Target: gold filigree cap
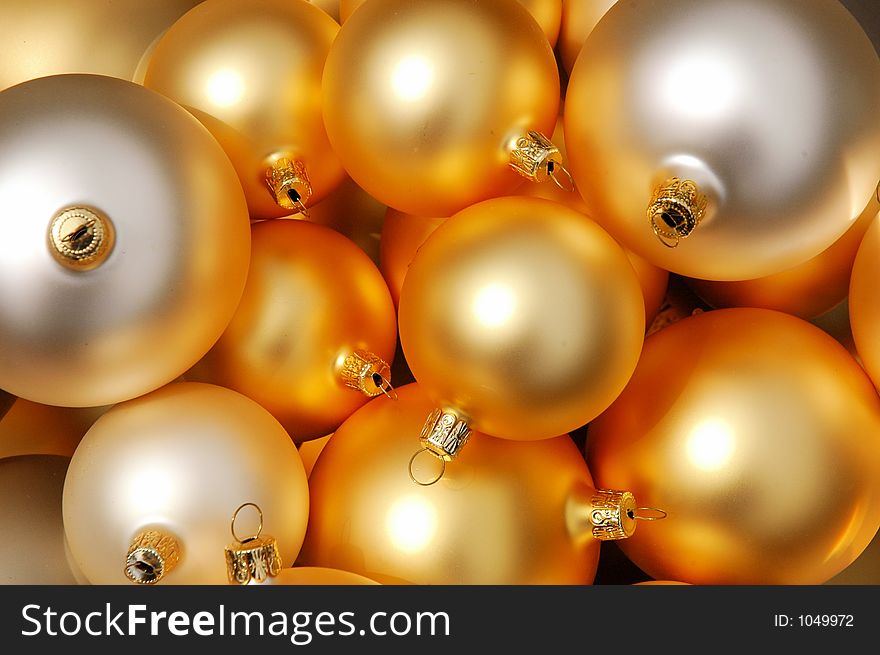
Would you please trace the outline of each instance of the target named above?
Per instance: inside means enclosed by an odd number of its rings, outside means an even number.
[[[76,271],[84,271],[91,270],[101,265],[111,253],[115,240],[114,228],[109,218],[94,208],[77,206],[63,209],[56,214],[50,223],[48,234],[48,241],[51,254],[63,267]]]
[[[277,204],[284,209],[299,212],[308,217],[307,206],[313,192],[309,178],[307,174],[305,164],[301,161],[282,156],[275,158],[270,158],[270,162],[266,171],[266,182]]]
[[[344,358],[338,374],[343,385],[360,392],[370,397],[374,397],[384,394],[393,399],[398,397],[390,381],[391,373],[389,364],[376,354],[363,350],[355,350]]]
[[[132,583],[139,584],[155,584],[176,567],[180,559],[180,548],[176,539],[169,534],[158,530],[145,530],[137,535],[133,540],[129,548],[126,558],[125,574]]]
[[[536,131],[529,131],[526,136],[518,138],[514,147],[511,151],[509,165],[516,173],[533,182],[542,183],[550,179],[563,190],[574,191],[574,183],[570,174],[564,166],[560,150],[544,135]],[[565,176],[562,180],[557,176],[561,173]]]
[[[268,577],[275,577],[280,573],[282,566],[282,558],[276,541],[272,536],[262,536],[263,516],[261,509],[255,503],[244,503],[236,509],[232,517],[231,530],[235,542],[225,547],[225,558],[229,583],[246,584],[252,580],[261,583]],[[255,508],[259,514],[259,526],[255,535],[241,538],[235,533],[235,522],[241,510],[249,506]]]
[[[589,518],[592,525],[592,536],[602,541],[627,539],[634,534],[638,520],[650,521],[659,520],[666,517],[665,511],[654,508],[637,507],[634,495],[627,491],[605,490],[597,490],[591,498]]]
[[[432,454],[445,461],[451,461],[456,457],[467,442],[470,435],[469,420],[453,409],[437,409],[433,410],[426,420],[420,436],[420,440],[424,448]]]
[[[672,248],[677,247],[681,240],[690,236],[702,220],[708,204],[708,197],[701,192],[695,182],[674,177],[667,180],[655,189],[647,210],[647,215],[653,231],[663,245]]]

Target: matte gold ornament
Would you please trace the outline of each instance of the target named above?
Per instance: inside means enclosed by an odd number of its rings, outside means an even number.
[[[630,490],[643,503],[664,508],[669,518],[619,544],[628,557],[650,577],[700,584],[820,584],[842,570],[862,552],[880,526],[880,399],[863,371],[841,345],[809,323],[782,313],[759,309],[731,309],[706,312],[671,325],[647,339],[638,366],[627,388],[609,409],[590,424],[587,437],[588,464],[599,486]]]
[[[240,504],[242,498],[250,498],[266,511],[266,531],[277,536],[282,564],[291,565],[296,558],[305,534],[309,506],[306,476],[296,448],[283,428],[266,410],[240,394],[221,387],[190,382],[172,384],[150,394],[115,406],[94,424],[76,450],[65,481],[63,504],[65,530],[72,559],[91,584],[157,583],[162,584],[228,584],[223,548],[229,545],[229,510]],[[240,517],[235,529],[244,535],[251,531],[250,515]]]
[[[64,533],[62,517],[62,489],[70,458],[52,455],[26,455],[0,459],[0,522],[3,526],[3,536],[0,540],[0,585],[68,585],[77,584],[76,576],[66,560],[64,548]]]
[[[572,173],[593,217],[626,247],[665,270],[700,279],[733,281],[765,277],[797,266],[825,250],[850,228],[869,201],[880,178],[880,124],[872,118],[873,108],[880,106],[880,60],[861,26],[838,1],[807,3],[796,0],[671,0],[661,3],[639,0],[614,3],[586,40],[568,84],[564,113],[565,133]]]
[[[446,218],[411,216],[389,207],[386,214],[382,229],[380,244],[380,267],[387,284],[396,309],[399,305],[400,292],[408,269],[418,250],[434,230],[444,222]]]
[[[324,586],[352,586],[377,585],[380,584],[363,576],[341,570],[321,567],[303,567],[298,567],[282,569],[277,576],[267,579],[264,584],[268,585],[301,586],[317,585]]]
[[[326,436],[303,442],[298,445],[298,451],[302,460],[307,477],[311,475],[311,472],[320,454],[332,435],[326,435]]]
[[[858,249],[868,228],[875,219],[880,205],[873,197],[867,208],[847,232],[823,252],[804,263],[793,268],[767,277],[735,282],[725,282],[688,279],[686,283],[706,302],[715,308],[738,307],[754,307],[778,310],[808,319],[817,317],[830,310],[847,296],[851,274]]]
[[[324,116],[330,141],[351,177],[367,192],[385,204],[407,213],[426,216],[447,216],[478,201],[513,191],[522,181],[512,165],[512,158],[522,150],[522,138],[530,148],[529,132],[548,134],[552,129],[559,106],[559,78],[553,52],[541,29],[519,3],[501,0],[370,0],[346,21],[330,51],[324,72]],[[563,172],[558,165],[551,172],[546,165],[555,158],[549,151],[537,157],[546,164],[530,174],[533,180]]]
[[[538,23],[544,32],[551,46],[555,46],[559,34],[562,15],[562,0],[518,0],[529,12]],[[346,21],[356,9],[362,5],[367,0],[339,0],[340,23]]]
[[[4,0],[0,9],[0,90],[36,78],[67,73],[90,73],[132,80],[143,53],[158,35],[201,0],[114,0],[110,2],[99,0]]]
[[[60,455],[68,458],[72,456],[78,443],[95,421],[104,413],[109,410],[110,406],[90,408],[70,408],[44,405],[17,398],[8,413],[0,419],[0,458],[22,455]]]
[[[392,394],[389,365],[396,348],[396,318],[393,304],[381,273],[355,244],[331,229],[305,221],[268,221],[254,224],[250,274],[239,308],[219,342],[186,377],[232,388],[252,398],[271,412],[297,442],[325,436],[371,397],[383,393]]]
[[[469,208],[444,222],[420,248],[408,271],[401,294],[399,314],[401,344],[412,373],[441,409],[481,432],[510,439],[544,439],[581,427],[605,409],[624,387],[638,359],[644,332],[644,304],[636,275],[622,249],[592,221],[563,205],[535,198],[511,197],[487,201]]]
[[[861,243],[853,266],[849,294],[849,314],[853,337],[858,354],[865,368],[877,387],[880,388],[880,303],[878,303],[878,289],[880,289],[880,216],[874,218]]]
[[[22,398],[45,404],[86,407],[106,405],[141,395],[177,378],[203,356],[224,330],[241,296],[247,274],[250,234],[245,201],[232,166],[214,139],[191,115],[164,97],[129,82],[96,75],[62,75],[26,82],[0,93],[0,224],[11,247],[0,259],[0,387]]]
[[[305,0],[207,0],[178,20],[161,38],[148,63],[144,84],[185,106],[215,135],[236,167],[253,218],[276,218],[319,202],[341,183],[345,174],[327,139],[321,112],[321,78],[327,53],[340,27],[330,16]]]
[[[631,534],[644,510],[622,502],[631,498],[629,494],[596,490],[579,451],[568,435],[537,442],[512,442],[472,432],[471,440],[442,481],[432,486],[415,485],[406,472],[414,437],[432,406],[432,400],[415,384],[399,388],[399,401],[378,397],[353,414],[332,436],[311,474],[310,489],[313,506],[307,536],[300,559],[304,565],[340,568],[386,584],[590,584],[594,578],[599,551],[599,535],[621,537]],[[437,464],[429,456],[419,463],[425,473]]]
[[[578,55],[585,41],[590,33],[609,9],[615,4],[616,0],[562,0],[562,10],[560,31],[557,46],[564,69],[571,74]]]
[[[313,4],[321,9],[338,23],[340,22],[340,12],[341,0],[308,0]]]

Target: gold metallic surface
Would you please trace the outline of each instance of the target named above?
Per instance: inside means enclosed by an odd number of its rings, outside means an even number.
[[[400,291],[409,266],[417,251],[434,230],[446,220],[445,218],[422,217],[405,214],[389,207],[386,214],[382,229],[380,243],[380,266],[396,308],[399,304]]]
[[[593,217],[626,247],[664,269],[687,276],[715,280],[741,280],[767,276],[799,265],[826,249],[850,227],[867,204],[880,178],[880,123],[872,117],[880,101],[880,60],[863,29],[841,3],[792,0],[636,0],[615,3],[589,36],[567,87],[564,118],[570,168]],[[710,202],[699,228],[674,250],[659,242],[644,215],[654,188],[670,177],[693,180]]]
[[[454,460],[467,443],[470,436],[469,419],[453,409],[445,409],[434,408],[424,422],[420,436],[420,442],[426,451],[443,460],[448,461]],[[416,463],[413,458],[412,463]]]
[[[651,228],[663,245],[672,248],[677,247],[682,239],[687,238],[699,225],[706,211],[708,200],[693,181],[673,177],[655,188],[646,212]]]
[[[267,536],[258,536],[228,545],[225,550],[225,556],[227,567],[228,582],[235,584],[246,584],[252,581],[260,583],[277,576],[283,568],[280,552],[277,542],[274,538]]]
[[[363,576],[336,569],[317,567],[295,567],[281,570],[278,576],[267,579],[263,584],[274,585],[305,586],[309,585],[334,586],[344,586],[353,585],[357,586],[368,585],[377,585],[378,583]]]
[[[393,394],[393,388],[390,384],[391,370],[389,364],[379,356],[364,350],[357,349],[346,356],[338,370],[339,379],[345,386],[358,391],[369,397],[373,397],[386,393]]]
[[[245,201],[232,166],[212,136],[186,111],[160,95],[129,82],[96,75],[62,75],[25,82],[0,94],[0,228],[9,247],[0,260],[0,386],[18,396],[46,404],[89,407],[109,404],[144,394],[178,377],[208,350],[225,328],[239,300],[247,274],[250,234]],[[93,207],[112,220],[116,241],[102,265],[87,272],[68,270],[55,261],[47,234],[52,219],[64,208]]]
[[[346,417],[368,400],[367,396],[344,385],[339,372],[345,358],[360,348],[391,362],[396,348],[396,318],[391,298],[381,274],[365,254],[350,241],[331,229],[305,221],[264,221],[254,225],[250,273],[239,308],[220,340],[188,375],[188,379],[210,382],[237,390],[257,401],[282,423],[296,442],[317,438],[330,434]]]
[[[877,215],[878,204],[875,199],[846,233],[827,249],[815,257],[793,268],[767,277],[735,282],[723,282],[688,279],[687,283],[703,300],[713,307],[720,308],[741,306],[774,309],[808,319],[817,317],[830,310],[847,296],[852,271],[857,251],[867,230]]]
[[[95,208],[74,207],[62,209],[51,221],[48,232],[48,239],[52,256],[63,266],[72,270],[86,271],[96,268],[106,261],[112,251],[115,237],[112,221]]]
[[[71,458],[78,443],[95,421],[111,407],[107,406],[91,408],[69,408],[44,405],[17,398],[8,413],[0,419],[0,459],[20,455],[58,455]]]
[[[47,584],[64,585],[77,584],[76,575],[69,565],[65,556],[62,514],[62,489],[70,458],[50,455],[29,455],[0,458],[0,522],[3,526],[3,537],[0,541],[0,585],[43,585]]]
[[[470,442],[436,485],[421,488],[410,479],[407,469],[424,419],[433,403],[415,384],[401,387],[397,403],[381,396],[360,409],[331,437],[309,479],[313,508],[301,560],[304,565],[340,568],[385,583],[446,584],[588,584],[594,579],[600,543],[592,537],[589,511],[593,488],[590,475],[577,448],[567,436],[536,442],[512,442],[474,433]]]
[[[211,0],[200,5],[176,22],[159,41],[148,64],[144,84],[183,105],[204,123],[221,144],[237,170],[253,218],[280,217],[290,212],[277,204],[264,183],[269,159],[278,153],[303,162],[314,193],[310,202],[317,203],[342,182],[344,172],[327,139],[321,112],[321,77],[326,56],[340,26],[322,11],[304,0]]]
[[[320,8],[338,23],[340,22],[340,14],[341,0],[308,0],[313,4]]]
[[[284,565],[294,562],[305,534],[309,506],[307,481],[299,455],[285,431],[265,410],[238,393],[219,387],[195,383],[175,383],[137,399],[117,405],[98,420],[79,445],[71,463],[65,483],[63,505],[65,530],[72,556],[85,577],[94,584],[127,584],[121,564],[134,536],[147,529],[175,535],[181,550],[180,563],[160,584],[228,584],[223,552],[230,539],[230,510],[245,501],[258,503],[265,513],[265,531],[277,537]],[[243,533],[251,532],[252,525],[243,516],[236,528]]]
[[[125,561],[124,573],[129,580],[135,584],[151,585],[156,584],[175,568],[180,561],[181,553],[180,545],[174,536],[158,530],[145,530],[134,537],[128,551]]]
[[[853,266],[848,299],[851,328],[856,349],[865,368],[878,388],[880,390],[880,302],[877,297],[880,286],[880,216],[873,219],[861,243]]]
[[[518,139],[532,130],[550,134],[559,109],[559,76],[552,50],[537,24],[518,3],[501,0],[370,0],[346,21],[330,51],[324,72],[324,117],[330,141],[352,178],[367,192],[385,204],[410,214],[445,217],[475,202],[513,191],[523,180],[508,167],[510,153]]]
[[[286,157],[282,156],[273,161],[266,174],[266,182],[279,207],[291,211],[307,210],[313,192],[304,163],[298,160],[292,161]]]
[[[644,306],[638,280],[622,249],[596,224],[568,207],[537,198],[509,197],[487,201],[464,210],[441,225],[422,246],[411,265],[401,292],[399,315],[401,344],[411,371],[439,405],[455,408],[473,418],[472,428],[501,438],[532,439],[548,438],[578,428],[603,411],[622,390],[635,366],[644,335]]]
[[[786,314],[760,309],[731,309],[706,312],[671,325],[647,339],[635,375],[618,400],[588,427],[587,460],[599,486],[632,490],[639,503],[664,508],[669,516],[619,544],[628,557],[650,577],[702,584],[819,584],[835,575],[856,558],[880,527],[880,400],[865,374],[841,345],[812,325]]]
[[[332,435],[328,435],[318,438],[303,442],[298,445],[298,451],[301,457],[305,470],[307,476],[310,476],[313,468],[318,458]]]
[[[65,73],[91,73],[132,80],[142,55],[157,35],[201,0],[58,0],[4,0],[0,5],[0,90],[31,79]]]
[[[584,42],[595,26],[617,0],[562,0],[562,7],[561,24],[557,46],[565,70],[570,74]]]

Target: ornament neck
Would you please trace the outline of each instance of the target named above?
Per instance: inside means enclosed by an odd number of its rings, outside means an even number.
[[[247,584],[252,580],[261,584],[268,577],[276,577],[282,569],[282,561],[279,548],[275,539],[267,535],[262,535],[263,515],[258,505],[249,502],[243,504],[237,508],[233,515],[230,528],[235,542],[225,547],[225,557],[227,568],[227,573],[230,583]],[[235,523],[241,510],[247,507],[254,507],[259,515],[259,525],[256,534],[242,538],[238,536],[235,530]]]
[[[363,350],[356,350],[344,356],[337,372],[342,385],[358,391],[371,398],[384,394],[393,400],[397,400],[397,394],[390,381],[391,376],[389,364],[376,354]]]
[[[435,408],[425,421],[420,437],[422,448],[413,455],[409,463],[409,475],[413,482],[421,486],[431,486],[440,480],[445,472],[446,463],[455,459],[467,442],[470,436],[470,419],[458,410],[450,408]],[[428,454],[435,463],[439,461],[440,465],[439,473],[426,477],[418,471],[417,460],[421,454]]]
[[[96,268],[105,262],[111,253],[115,239],[115,232],[112,223],[108,217],[96,209],[89,207],[77,206],[63,209],[54,216],[49,227],[48,241],[51,253],[55,260],[67,269],[74,271],[88,271]]]
[[[133,540],[128,550],[124,572],[130,581],[136,584],[150,585],[158,583],[161,579],[175,568],[180,559],[180,547],[176,538],[168,533],[157,529],[148,529],[139,533]]]
[[[704,216],[708,203],[707,197],[692,180],[673,177],[668,179],[654,190],[647,212],[649,222],[654,233],[663,245],[669,248],[675,248],[698,227]]]
[[[634,495],[629,491],[603,490],[596,490],[590,500],[589,518],[592,526],[591,532],[593,537],[602,541],[627,539],[632,536],[636,528],[636,521],[641,520],[650,521],[659,520],[666,517],[666,512],[653,508],[637,507]]]
[[[533,182],[540,183],[551,180],[564,191],[573,192],[575,188],[572,176],[563,164],[561,152],[545,135],[536,131],[530,131],[524,136],[518,138],[514,147],[511,151],[509,165],[517,174]]]
[[[309,216],[308,205],[312,195],[312,186],[307,173],[305,164],[291,155],[277,154],[268,158],[265,176],[268,187],[276,203],[282,208],[300,213],[307,217]]]

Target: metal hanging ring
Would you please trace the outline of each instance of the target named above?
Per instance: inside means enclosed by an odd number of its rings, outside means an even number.
[[[233,538],[239,543],[245,543],[246,541],[259,538],[262,532],[263,526],[263,514],[261,508],[255,503],[251,502],[247,502],[238,507],[233,514],[230,527]],[[259,515],[259,524],[256,535],[250,536],[243,539],[238,536],[235,531],[235,523],[241,510],[249,506],[254,507],[257,511]]]
[[[408,469],[409,475],[412,481],[416,484],[423,487],[428,487],[434,485],[442,478],[445,473],[446,466],[446,462],[443,458],[438,457],[426,448],[422,448],[414,453],[414,455],[409,459]],[[422,481],[416,478],[413,468],[413,464],[417,456],[425,452],[429,453],[434,458],[440,461],[441,465],[440,471],[438,475],[429,481]]]
[[[576,187],[572,175],[562,163],[550,161],[547,166],[549,175],[558,188],[566,192],[571,193],[576,192]],[[565,176],[564,183],[557,176],[557,169],[561,171]]]
[[[651,521],[655,521],[664,519],[668,516],[667,512],[658,508],[648,507],[640,507],[627,513],[632,520]],[[649,512],[652,514],[644,515],[640,515],[639,512]]]

